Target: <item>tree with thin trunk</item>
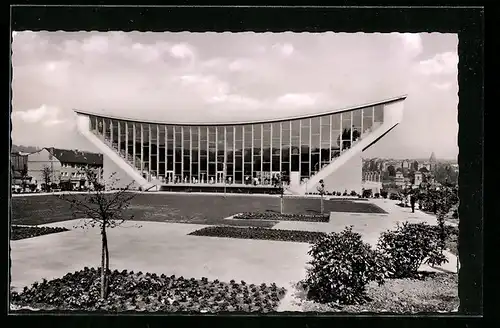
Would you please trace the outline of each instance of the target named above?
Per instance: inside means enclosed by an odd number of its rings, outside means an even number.
[[[325,187],[323,179],[321,179],[317,188],[318,192],[320,193],[321,199],[321,214],[324,214],[324,196],[326,192],[325,189]]]
[[[279,187],[280,189],[280,213],[283,214],[284,212],[284,188],[283,173],[278,176]]]
[[[104,185],[100,180],[99,172],[91,168],[84,168],[83,172],[87,178],[88,183],[94,187],[93,190],[89,190],[85,195],[64,193],[59,197],[70,204],[74,218],[83,218],[83,224],[79,227],[86,228],[90,228],[98,227],[101,235],[101,275],[100,279],[101,293],[101,298],[106,299],[109,293],[109,253],[107,231],[108,228],[114,228],[120,226],[127,220],[133,220],[133,215],[126,216],[125,212],[130,205],[130,201],[137,195],[131,191],[131,186],[133,182],[129,184],[124,188],[111,192],[106,191]],[[119,179],[115,178],[115,173],[113,173],[108,182],[110,186],[116,185]]]
[[[21,178],[22,188],[23,192],[25,192],[27,187],[28,173],[28,169],[27,164],[24,164],[23,168],[20,173],[21,173]]]
[[[45,187],[46,191],[50,191],[51,185],[52,174],[53,172],[51,168],[51,167],[45,165],[42,169],[42,178],[45,184]]]

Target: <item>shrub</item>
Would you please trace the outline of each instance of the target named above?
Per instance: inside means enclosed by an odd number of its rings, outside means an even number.
[[[356,191],[352,190],[350,194],[352,196],[356,196],[357,195]]]
[[[419,268],[424,262],[431,265],[440,265],[448,261],[442,251],[443,249],[440,244],[439,231],[435,226],[431,226],[424,223],[412,223],[404,222],[402,225],[398,224],[395,230],[383,232],[378,239],[377,250],[382,256],[384,260],[384,264],[387,268],[387,276],[391,278],[412,278],[416,276]]]
[[[365,198],[370,198],[372,194],[372,190],[370,189],[366,189],[368,190],[363,190],[363,192],[362,197]]]
[[[396,193],[391,193],[389,197],[390,200],[401,200],[401,197]]]
[[[336,194],[337,196],[341,196],[341,192],[337,192]]]
[[[382,197],[385,199],[387,198],[388,194],[388,192],[384,190],[381,190],[380,195]]]
[[[375,193],[375,196],[374,194],[375,198],[379,198],[380,197],[380,193]]]
[[[366,300],[366,285],[372,281],[376,281],[380,284],[384,284],[384,272],[383,261],[379,261],[379,255],[368,244],[363,242],[359,233],[352,232],[352,226],[339,233],[334,232],[324,236],[314,243],[308,253],[313,258],[310,264],[304,284],[308,291],[308,297],[313,300],[322,303],[336,302],[342,304],[360,304]]]

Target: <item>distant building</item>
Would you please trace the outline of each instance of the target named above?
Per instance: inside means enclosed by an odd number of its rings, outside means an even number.
[[[25,168],[27,171],[28,157],[26,154],[19,152],[13,152],[12,151],[10,160],[11,162],[11,181],[13,185],[16,184],[22,184],[23,172]],[[30,178],[28,173],[28,177],[26,177],[29,182]]]
[[[83,168],[88,167],[93,168],[99,171],[99,178],[102,178],[102,173],[103,161],[102,154],[93,153],[76,150],[71,150],[52,148],[45,148],[28,156],[28,170],[38,184],[45,183],[43,171],[46,166],[51,173],[51,183],[59,184],[62,182],[69,182],[74,187],[78,187],[88,185],[85,174],[82,171]]]
[[[46,171],[50,181],[48,182],[59,184],[60,180],[61,166],[61,162],[51,154],[48,150],[44,148],[36,152],[32,153],[28,155],[28,173],[32,178],[32,182],[38,185],[41,185],[45,183],[45,176],[44,171]]]
[[[418,171],[416,171],[414,177],[415,181],[414,179],[414,185],[418,187],[419,186],[420,186],[423,181],[423,176],[422,172]]]
[[[404,169],[408,169],[410,168],[410,164],[408,160],[404,160],[402,163],[402,168]]]
[[[435,152],[432,152],[429,159],[428,164],[429,162],[429,168],[427,168],[431,171],[433,171],[435,169],[437,162],[436,157],[434,153]]]
[[[396,175],[394,181],[396,185],[400,187],[404,187],[405,183],[405,179],[402,171],[398,169],[396,172]]]

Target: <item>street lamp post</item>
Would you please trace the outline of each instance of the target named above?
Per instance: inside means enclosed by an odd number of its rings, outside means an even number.
[[[223,169],[224,168],[223,172],[224,186],[224,198],[226,198],[226,177],[227,173],[226,164],[224,161]]]

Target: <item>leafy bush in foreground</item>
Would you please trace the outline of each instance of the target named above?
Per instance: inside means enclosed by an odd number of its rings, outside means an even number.
[[[440,245],[439,229],[435,226],[431,226],[424,223],[412,223],[404,222],[402,225],[398,224],[395,230],[383,232],[380,236],[378,241],[377,248],[378,252],[383,256],[387,271],[388,276],[392,278],[412,278],[417,276],[417,272],[419,268],[424,262],[431,265],[439,265],[448,262]]]
[[[377,254],[368,244],[363,242],[360,234],[352,231],[352,227],[347,227],[340,233],[333,232],[323,237],[312,246],[308,254],[312,256],[311,266],[308,270],[304,284],[308,290],[308,298],[321,303],[360,304],[366,300],[366,285],[373,280],[380,284],[384,284],[384,267]]]

